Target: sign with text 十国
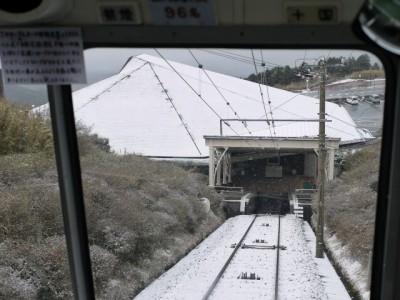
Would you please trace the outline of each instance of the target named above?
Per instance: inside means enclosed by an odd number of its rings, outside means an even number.
[[[3,79],[6,84],[50,84],[54,85],[78,83],[85,83],[86,81],[83,53],[83,46],[80,28],[20,28],[16,29],[0,29],[0,50],[3,75]]]
[[[155,25],[180,25],[184,26],[191,25],[216,25],[216,20],[214,12],[214,1],[210,0],[148,0],[149,5],[153,20]]]

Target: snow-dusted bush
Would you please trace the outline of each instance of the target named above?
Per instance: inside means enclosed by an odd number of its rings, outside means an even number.
[[[358,151],[345,157],[344,170],[340,177],[328,183],[326,190],[325,201],[326,209],[325,213],[327,230],[326,235],[326,241],[331,248],[333,255],[339,257],[338,263],[345,273],[354,284],[355,289],[362,295],[368,295],[368,269],[369,253],[373,250],[373,246],[377,192],[377,184],[379,172],[380,152],[380,145],[374,145]]]
[[[37,297],[37,290],[36,288],[28,278],[28,280],[20,277],[18,272],[13,269],[14,268],[8,267],[0,267],[0,299],[31,299]]]
[[[120,156],[100,150],[95,147],[87,147],[88,152],[81,159],[84,196],[93,272],[97,299],[126,299],[131,298],[148,283],[167,269],[191,249],[222,222],[222,213],[219,196],[210,189],[203,177],[195,173],[190,173],[171,163],[155,162],[136,155],[128,155]],[[0,299],[69,299],[73,298],[59,192],[54,159],[46,153],[0,155]],[[198,199],[205,196],[212,202],[212,211],[207,214]]]

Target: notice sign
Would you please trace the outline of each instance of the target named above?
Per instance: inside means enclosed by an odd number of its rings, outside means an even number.
[[[21,28],[19,29],[0,29],[0,51],[4,82],[8,84],[49,84],[56,85],[61,84],[86,83],[83,53],[83,48],[81,34],[79,28]]]
[[[214,1],[210,0],[148,0],[153,19],[154,24],[159,25],[215,25],[216,23],[213,6]]]

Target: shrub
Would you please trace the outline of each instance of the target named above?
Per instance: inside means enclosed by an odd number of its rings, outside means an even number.
[[[340,177],[335,179],[327,184],[326,193],[326,214],[326,225],[331,232],[334,232],[343,245],[347,245],[352,258],[362,263],[364,268],[367,270],[368,256],[373,247],[375,214],[377,195],[377,183],[379,172],[380,150],[380,145],[374,145],[358,151],[345,157],[344,170]]]
[[[90,128],[86,126],[81,122],[77,122],[76,127],[78,143],[79,152],[81,156],[85,156],[94,150],[101,150],[105,152],[110,152],[111,148],[109,144],[109,139],[101,137],[96,134],[92,133]]]
[[[0,101],[0,140],[2,141],[0,144],[0,155],[19,153],[45,152],[49,154],[53,153],[53,145],[51,129],[47,121],[40,114],[32,113],[30,112],[28,107],[15,104],[11,104],[3,100],[4,101]]]
[[[119,156],[92,147],[81,159],[86,215],[96,294],[98,299],[132,298],[135,293],[152,279],[160,274],[215,228],[222,220],[211,213],[206,214],[198,198],[203,197],[209,198],[217,215],[222,215],[218,207],[218,196],[206,186],[204,178],[194,173],[189,173],[170,163],[155,162],[136,155]],[[72,295],[58,187],[54,158],[42,152],[0,156],[0,190],[1,194],[0,209],[0,274],[5,274],[0,280],[1,298],[12,299],[71,299]]]

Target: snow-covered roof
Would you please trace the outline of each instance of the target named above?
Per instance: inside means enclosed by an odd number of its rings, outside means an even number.
[[[74,92],[73,96],[76,119],[91,127],[93,132],[109,139],[112,149],[118,153],[136,153],[149,156],[188,157],[206,157],[209,153],[203,138],[204,135],[218,135],[220,131],[220,119],[266,119],[266,111],[268,119],[318,119],[319,100],[313,98],[229,76],[174,62],[167,62],[161,58],[145,55],[141,55],[130,59],[118,74]],[[231,136],[271,136],[275,138],[284,137],[318,137],[318,122],[274,122],[274,126],[265,122],[229,122],[229,126],[224,126],[223,134]],[[326,124],[326,136],[339,138],[345,143],[361,140],[370,137],[370,133],[358,130],[351,117],[343,107],[327,102],[326,107],[327,118],[333,121]]]

